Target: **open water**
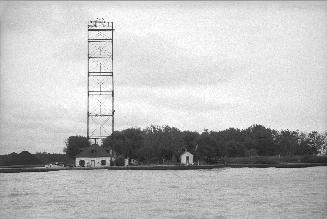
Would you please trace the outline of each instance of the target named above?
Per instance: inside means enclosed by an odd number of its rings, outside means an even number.
[[[7,218],[327,218],[327,167],[311,167],[309,168],[288,169],[266,168],[227,168],[208,170],[167,170],[163,171],[127,170],[73,170],[38,173],[0,173],[0,218]]]

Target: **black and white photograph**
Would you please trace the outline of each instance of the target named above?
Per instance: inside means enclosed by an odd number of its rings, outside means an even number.
[[[0,219],[44,218],[230,218],[327,218],[327,1],[0,1]]]

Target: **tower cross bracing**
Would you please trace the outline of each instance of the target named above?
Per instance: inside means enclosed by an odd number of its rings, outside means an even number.
[[[113,60],[113,22],[107,22],[102,19],[99,19],[89,22],[88,27],[88,74],[87,109],[87,137],[91,143],[100,143],[100,141],[109,136],[113,137],[114,127],[114,95]]]

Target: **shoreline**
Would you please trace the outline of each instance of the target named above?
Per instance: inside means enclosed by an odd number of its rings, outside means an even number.
[[[8,173],[31,172],[45,172],[65,170],[96,170],[100,169],[115,170],[189,170],[212,169],[229,167],[230,168],[272,168],[270,167],[279,168],[301,168],[321,166],[327,166],[327,163],[281,163],[277,164],[231,164],[223,165],[225,164],[207,165],[192,166],[172,165],[155,165],[133,166],[121,166],[99,167],[94,167],[88,168],[90,167],[82,168],[70,167],[56,168],[34,167],[26,167],[16,168],[12,167],[12,168],[8,167],[2,168],[0,166],[0,173]]]

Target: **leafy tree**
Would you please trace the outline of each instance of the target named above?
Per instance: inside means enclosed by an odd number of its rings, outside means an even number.
[[[317,132],[318,131],[313,131],[308,134],[308,144],[311,148],[314,155],[316,155],[323,149],[325,142],[325,137]]]
[[[217,144],[214,138],[210,136],[207,132],[204,132],[198,137],[197,142],[198,148],[196,154],[200,159],[203,159],[207,161],[211,161],[212,158],[215,157],[216,154],[214,153],[216,148]]]
[[[257,151],[253,148],[250,149],[246,151],[246,155],[250,157],[257,156]]]
[[[242,142],[238,142],[233,140],[229,141],[226,144],[227,147],[226,148],[227,156],[232,157],[241,157],[245,156],[246,152],[246,150],[243,143]]]
[[[86,137],[82,136],[70,136],[66,141],[66,146],[63,151],[70,157],[73,158],[75,158],[78,153],[79,153],[81,148],[84,148],[90,146],[90,143]]]
[[[299,133],[298,134],[298,144],[296,148],[295,153],[297,155],[310,155],[314,154],[314,150],[313,149],[310,145],[309,143],[310,143],[308,136],[308,135],[303,132]]]
[[[298,144],[298,132],[287,130],[282,130],[279,135],[277,141],[280,147],[280,149],[279,151],[281,155],[289,155],[291,156],[295,154]]]
[[[145,149],[153,148],[152,149],[152,151],[153,157],[160,161],[171,161],[174,155],[176,156],[181,150],[183,148],[184,144],[181,131],[174,127],[165,126],[161,127],[152,125],[144,130],[144,134],[145,138],[144,141],[144,145]]]
[[[225,130],[217,132],[210,132],[210,136],[211,136],[215,139],[216,143],[214,150],[216,160],[218,157],[227,156],[239,156],[237,152],[239,150],[243,151],[240,153],[243,154],[244,152],[244,136],[240,129],[230,128]]]
[[[111,148],[117,153],[125,157],[133,158],[137,158],[137,150],[143,146],[143,134],[140,128],[130,128],[120,131],[118,131],[114,132],[114,138],[112,143],[112,136],[110,136],[104,139],[103,142],[102,146],[104,147]]]
[[[250,146],[248,149],[253,148],[257,151],[258,155],[263,155],[261,156],[270,155],[275,155],[278,150],[278,149],[274,143],[274,134],[277,134],[272,131],[272,130],[261,125],[253,125],[245,130],[244,129],[244,134],[247,138],[246,137],[247,143],[246,141],[245,145]],[[249,142],[251,142],[251,146],[249,144]]]
[[[195,151],[196,147],[196,140],[199,136],[199,133],[197,132],[186,131],[182,132],[182,138],[185,146],[187,150],[191,152],[192,154]]]
[[[321,148],[321,151],[320,151],[323,155],[327,155],[327,131],[326,131],[323,133],[324,143]]]

